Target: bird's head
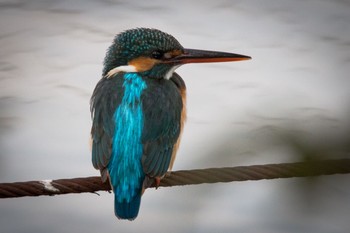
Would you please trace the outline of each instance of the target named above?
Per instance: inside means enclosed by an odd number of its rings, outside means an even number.
[[[125,31],[117,35],[108,50],[104,62],[103,76],[111,77],[118,72],[136,72],[151,78],[164,78],[169,79],[176,68],[183,64],[191,63],[237,61],[250,59],[250,57],[237,54],[202,50],[186,49],[172,36],[157,29],[142,28],[138,28]]]

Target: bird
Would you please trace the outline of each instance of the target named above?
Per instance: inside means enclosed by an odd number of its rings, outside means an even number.
[[[107,50],[103,65],[102,77],[98,82],[91,97],[90,106],[92,121],[91,133],[92,159],[93,167],[101,171],[101,178],[103,182],[109,181],[114,193],[114,212],[117,218],[121,219],[134,220],[139,212],[142,193],[152,184],[158,186],[167,171],[171,171],[178,150],[186,116],[186,86],[184,80],[174,71],[182,65],[189,63],[202,63],[238,61],[252,59],[248,56],[231,53],[184,48],[173,36],[157,29],[149,28],[135,28],[121,32],[115,36],[111,45]]]

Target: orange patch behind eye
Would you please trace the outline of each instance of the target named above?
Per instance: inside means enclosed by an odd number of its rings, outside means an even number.
[[[159,61],[155,59],[147,57],[139,57],[132,60],[127,64],[135,67],[138,73],[139,72],[143,72],[152,69],[154,65],[155,65],[160,62]]]

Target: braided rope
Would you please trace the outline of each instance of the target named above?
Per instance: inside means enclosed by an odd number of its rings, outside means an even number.
[[[164,187],[212,183],[268,179],[300,177],[327,175],[350,173],[350,159],[340,159],[338,160],[330,160],[303,162],[259,165],[218,168],[214,168],[176,171],[168,173],[161,181],[159,187]],[[0,198],[10,198],[28,196],[53,195],[88,192],[107,191],[111,190],[109,183],[102,183],[100,177],[86,177],[82,178],[64,179],[35,181],[8,183],[0,183]]]

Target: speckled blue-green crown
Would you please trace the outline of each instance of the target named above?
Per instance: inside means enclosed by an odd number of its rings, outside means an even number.
[[[157,50],[168,51],[176,49],[183,49],[180,43],[172,36],[166,33],[156,29],[142,28],[138,28],[125,31],[117,35],[114,39],[113,44],[109,48],[106,55],[104,62],[104,68],[103,73],[104,75],[113,68],[123,65],[127,65],[129,61],[135,58],[142,56],[151,56],[152,52]]]

